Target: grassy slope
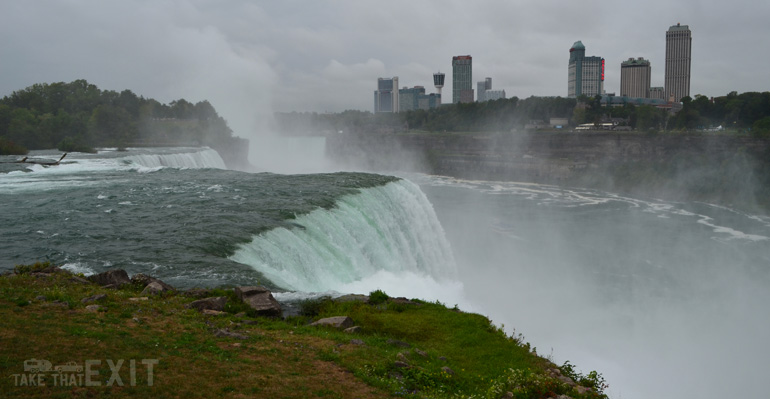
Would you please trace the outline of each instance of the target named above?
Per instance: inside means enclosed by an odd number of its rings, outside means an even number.
[[[175,294],[135,301],[128,299],[139,296],[139,287],[110,290],[90,284],[73,283],[69,274],[59,273],[47,277],[25,274],[0,277],[0,389],[4,397],[166,397],[373,398],[396,397],[500,397],[501,392],[514,391],[517,397],[546,397],[553,393],[569,393],[574,397],[600,397],[592,392],[580,396],[570,387],[551,379],[539,380],[547,368],[556,367],[548,361],[533,354],[517,339],[507,336],[482,316],[460,312],[434,303],[402,304],[387,302],[377,305],[355,302],[321,301],[305,308],[317,317],[348,314],[363,330],[352,335],[333,329],[307,326],[311,317],[303,316],[280,320],[234,316],[246,306],[230,301],[226,315],[207,316],[183,306],[194,299]],[[24,374],[24,361],[32,358],[49,360],[54,366],[73,361],[82,365],[86,359],[102,360],[96,368],[101,386],[53,386],[52,373],[47,373],[46,386],[17,386],[16,374]],[[119,372],[125,386],[106,386],[111,374],[107,359],[126,362]],[[108,295],[97,312],[87,310],[81,299],[101,293]],[[214,337],[213,330],[224,327],[249,337],[244,340]],[[150,387],[142,359],[158,359]],[[129,359],[136,360],[136,386],[130,386]],[[393,364],[397,360],[405,361],[410,367],[400,369]],[[410,343],[410,349],[394,344],[392,339]],[[511,370],[527,371],[525,376],[513,375]],[[54,304],[56,300],[69,302],[68,307]],[[214,294],[233,296],[232,292],[220,291]],[[244,320],[256,320],[256,325],[244,324]]]

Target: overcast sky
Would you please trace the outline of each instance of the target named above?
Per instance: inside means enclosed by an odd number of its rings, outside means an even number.
[[[491,76],[494,89],[504,89],[509,97],[566,96],[568,50],[577,39],[585,44],[587,54],[606,58],[606,92],[619,92],[620,63],[630,57],[644,57],[652,62],[652,86],[663,86],[665,31],[678,22],[689,26],[693,35],[691,95],[719,96],[732,91],[770,91],[770,2],[739,0],[672,1],[668,0],[626,1],[521,1],[397,0],[277,1],[135,0],[109,1],[63,0],[59,1],[2,1],[0,2],[0,97],[35,83],[85,79],[103,89],[126,90],[167,103],[180,97],[192,102],[208,99],[239,135],[246,137],[261,126],[272,111],[340,112],[347,109],[372,110],[377,78],[399,76],[401,86],[423,85],[432,93],[432,73],[440,71],[447,75],[444,97],[451,97],[451,60],[454,55],[472,55],[474,83]]]

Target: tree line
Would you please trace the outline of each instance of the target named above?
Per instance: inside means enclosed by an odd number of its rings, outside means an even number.
[[[349,110],[339,113],[306,113],[296,112],[275,114],[275,129],[283,133],[300,135],[336,132],[398,132],[410,130],[421,130],[435,132],[511,132],[526,129],[528,125],[539,122],[547,124],[550,118],[564,118],[570,121],[569,126],[614,120],[633,129],[649,132],[706,130],[719,127],[761,135],[770,135],[770,92],[748,92],[740,94],[732,92],[725,96],[710,98],[700,95],[682,98],[682,108],[676,113],[650,105],[638,105],[632,102],[613,107],[603,106],[602,96],[573,98],[551,97],[533,97],[522,99],[515,97],[484,102],[451,104],[428,110],[415,110],[398,113],[377,113]]]
[[[209,145],[233,139],[232,132],[225,121],[208,101],[202,101],[194,104],[182,99],[163,104],[153,99],[138,96],[129,90],[120,91],[102,90],[84,80],[77,80],[69,83],[40,83],[15,92],[0,99],[0,154],[24,154],[30,149],[46,149],[57,148],[63,151],[91,151],[95,147],[123,147],[131,145]]]

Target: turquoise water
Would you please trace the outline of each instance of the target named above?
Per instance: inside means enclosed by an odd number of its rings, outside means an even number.
[[[398,186],[398,178],[372,174],[344,173],[301,175],[254,174],[225,170],[222,160],[215,151],[206,149],[153,149],[124,152],[106,151],[96,155],[70,154],[63,165],[47,167],[37,165],[3,164],[6,173],[0,174],[0,270],[10,270],[14,265],[46,260],[86,273],[100,272],[112,268],[124,268],[131,274],[141,272],[156,276],[181,287],[261,283],[278,288],[295,288],[277,286],[252,267],[229,259],[241,245],[248,244],[258,234],[280,227],[306,231],[297,219],[315,210],[326,210],[336,206],[338,200],[390,183]],[[30,157],[58,158],[58,154],[34,154]]]

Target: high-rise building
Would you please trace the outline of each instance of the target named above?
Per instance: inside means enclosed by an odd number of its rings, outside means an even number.
[[[621,71],[620,96],[636,98],[649,98],[651,75],[651,69],[650,62],[641,57],[636,59],[631,58],[621,63]]]
[[[603,90],[605,60],[597,56],[585,57],[585,47],[581,41],[576,41],[570,49],[570,57],[568,67],[568,97],[574,98],[583,95],[591,97],[602,94]]]
[[[485,101],[485,96],[486,90],[485,86],[486,86],[484,81],[479,81],[481,82],[477,82],[477,87],[476,92],[477,102],[481,102]]]
[[[691,43],[692,41],[691,32],[688,26],[677,23],[677,25],[671,26],[666,33],[665,84],[664,82],[666,99],[673,99],[674,102],[679,102],[684,96],[689,96],[690,92],[691,62]]]
[[[474,91],[472,87],[472,58],[469,54],[464,56],[454,56],[452,60],[453,74],[453,103],[470,103],[474,101]]]
[[[378,78],[378,88],[374,93],[374,112],[379,113],[388,112],[395,113],[399,112],[398,78],[398,77],[391,78]]]

